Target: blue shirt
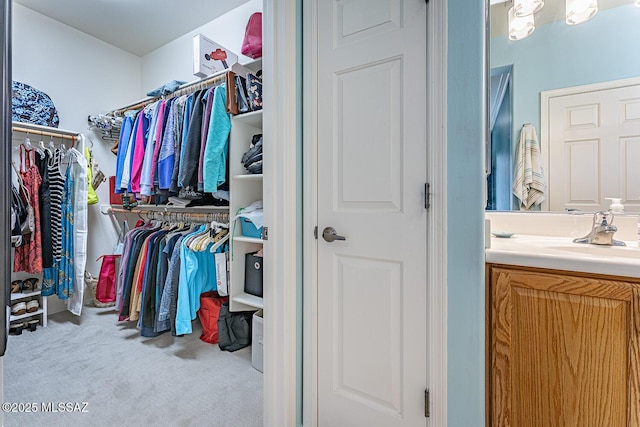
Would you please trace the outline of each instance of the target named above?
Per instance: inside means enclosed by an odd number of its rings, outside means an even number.
[[[124,167],[125,159],[133,127],[133,118],[125,114],[123,121],[119,138],[116,162],[115,192],[119,194],[123,192],[120,186],[122,179],[122,175]]]
[[[226,181],[226,161],[228,153],[228,143],[231,126],[230,116],[226,110],[226,85],[222,84],[215,88],[214,99],[211,113],[203,163],[203,171],[204,191],[214,193],[218,190],[218,187]]]

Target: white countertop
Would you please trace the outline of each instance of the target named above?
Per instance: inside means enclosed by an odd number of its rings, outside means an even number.
[[[491,237],[491,247],[485,250],[487,263],[494,263],[592,273],[640,278],[640,249],[637,242],[625,242],[627,246],[620,247],[573,243],[570,237],[559,237],[524,235],[516,234],[509,238],[501,238]]]

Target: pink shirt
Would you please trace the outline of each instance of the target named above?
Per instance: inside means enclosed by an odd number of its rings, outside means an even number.
[[[131,175],[130,182],[131,192],[136,193],[140,193],[140,181],[146,144],[144,126],[139,126],[136,133],[132,164],[131,169]],[[143,110],[138,114],[145,114]]]

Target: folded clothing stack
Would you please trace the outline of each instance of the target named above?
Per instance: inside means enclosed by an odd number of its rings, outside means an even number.
[[[245,152],[241,160],[241,162],[244,166],[248,173],[253,174],[262,174],[262,153],[263,141],[262,134],[257,134],[252,137],[252,141],[249,150]]]

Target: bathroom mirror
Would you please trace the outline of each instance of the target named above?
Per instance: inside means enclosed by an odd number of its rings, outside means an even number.
[[[508,17],[514,1],[490,0],[489,63],[491,84],[489,89],[491,143],[487,163],[488,177],[487,186],[487,210],[520,210],[520,201],[512,195],[516,150],[523,125],[530,124],[536,131],[541,150],[541,166],[547,187],[544,202],[533,207],[533,210],[564,210],[562,204],[550,202],[549,192],[557,195],[561,180],[564,187],[572,186],[573,198],[587,200],[584,204],[576,204],[581,210],[594,211],[599,209],[598,203],[606,203],[604,197],[622,197],[628,211],[640,211],[640,97],[623,88],[619,94],[626,100],[632,99],[631,103],[617,104],[629,118],[623,139],[618,140],[614,149],[605,148],[598,133],[587,129],[592,124],[598,124],[604,119],[599,108],[583,109],[548,110],[550,98],[579,86],[587,87],[593,98],[581,105],[599,105],[598,88],[620,81],[637,82],[640,89],[640,0],[602,0],[572,1],[572,3],[597,3],[597,13],[585,22],[569,25],[566,21],[566,0],[545,0],[543,8],[533,14],[533,23],[521,24],[521,35],[534,30],[529,35],[518,40],[510,40]],[[550,129],[552,119],[565,120],[567,115],[581,123],[582,133],[575,139],[579,144],[549,147],[555,141],[544,141],[541,126]],[[612,181],[602,176],[607,173],[615,174],[616,188],[608,188],[599,181]],[[570,163],[580,157],[590,161],[589,165],[571,169]],[[568,173],[573,181],[568,185],[565,179]],[[608,194],[619,191],[625,194]],[[574,153],[572,157],[564,151]]]

